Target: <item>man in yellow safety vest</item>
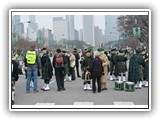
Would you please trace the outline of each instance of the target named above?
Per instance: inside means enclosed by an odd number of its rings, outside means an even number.
[[[25,57],[25,65],[27,68],[27,74],[26,89],[26,93],[30,93],[30,86],[31,78],[33,77],[34,86],[33,91],[34,93],[38,92],[37,87],[37,81],[38,71],[39,69],[41,74],[41,63],[40,58],[38,54],[35,49],[35,45],[31,45],[29,52],[28,50]]]

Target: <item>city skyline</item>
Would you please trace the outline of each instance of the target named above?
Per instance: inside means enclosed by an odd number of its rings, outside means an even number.
[[[43,29],[43,34],[48,34],[48,36],[45,41],[47,41],[44,43],[48,46],[49,41],[51,41],[51,38],[47,38],[52,34],[52,41],[57,41],[65,39],[66,40],[80,40],[84,41],[88,44],[90,44],[94,46],[99,46],[98,44],[104,43],[111,41],[118,40],[119,36],[119,32],[114,28],[117,28],[117,17],[119,16],[113,15],[106,15],[108,16],[100,15],[67,15],[63,16],[57,15],[58,16],[46,15],[47,16],[41,15],[26,15],[28,16],[21,15],[17,15],[17,19],[15,19],[19,24],[23,24],[24,25],[24,36],[27,35],[27,39],[30,41],[34,41],[38,38],[37,33],[39,29]],[[27,23],[29,24],[24,24],[22,23]]]
[[[62,16],[62,15],[57,16],[59,15],[54,16],[56,15],[35,15],[35,20],[38,24],[38,28],[44,28],[42,27],[50,29],[53,31],[53,22],[52,24],[53,17],[64,17],[62,18],[66,19],[65,15]],[[99,26],[100,29],[102,29],[102,33],[105,34],[105,16],[103,15],[94,15],[94,26]],[[82,16],[84,15],[74,15],[74,22],[75,22],[74,26],[76,30],[84,29],[83,28],[83,20]],[[29,19],[28,15],[21,15],[21,22],[26,21],[30,20]],[[116,26],[118,25],[114,22],[116,21],[110,21],[109,25],[110,23],[112,26]],[[25,29],[28,25],[25,24]],[[108,15],[111,16],[116,16],[114,15]],[[25,31],[26,33],[26,30]]]

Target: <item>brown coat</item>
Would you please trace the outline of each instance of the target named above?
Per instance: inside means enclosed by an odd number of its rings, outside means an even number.
[[[102,75],[101,79],[101,83],[106,83],[106,82],[108,78],[108,72],[107,65],[109,65],[109,61],[107,57],[103,52],[102,55],[101,53],[99,57],[102,61],[102,63],[104,70],[104,75]]]

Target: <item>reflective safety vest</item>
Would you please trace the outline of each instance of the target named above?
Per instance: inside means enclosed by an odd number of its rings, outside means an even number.
[[[36,60],[36,51],[27,51],[26,57],[28,65],[29,64],[35,64]]]

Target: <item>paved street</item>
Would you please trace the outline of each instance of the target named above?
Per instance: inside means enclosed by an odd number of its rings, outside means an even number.
[[[109,81],[108,79],[108,85],[107,83],[108,89],[109,90],[103,91],[100,93],[93,94],[92,91],[84,91],[83,88],[83,81],[81,78],[77,78],[76,80],[71,82],[67,81],[65,82],[65,86],[66,90],[64,91],[58,92],[57,90],[57,86],[55,81],[55,77],[52,78],[50,85],[51,90],[46,92],[47,91],[44,91],[40,90],[43,85],[43,80],[39,78],[38,81],[38,88],[39,92],[37,93],[33,93],[31,87],[31,93],[27,94],[25,91],[25,86],[26,80],[24,75],[20,75],[19,81],[16,83],[16,87],[15,104],[18,105],[27,105],[46,104],[65,105],[87,104],[100,105],[113,105],[118,103],[119,104],[125,104],[144,105],[148,105],[148,88],[137,89],[133,92],[119,91],[114,90],[114,81]]]

